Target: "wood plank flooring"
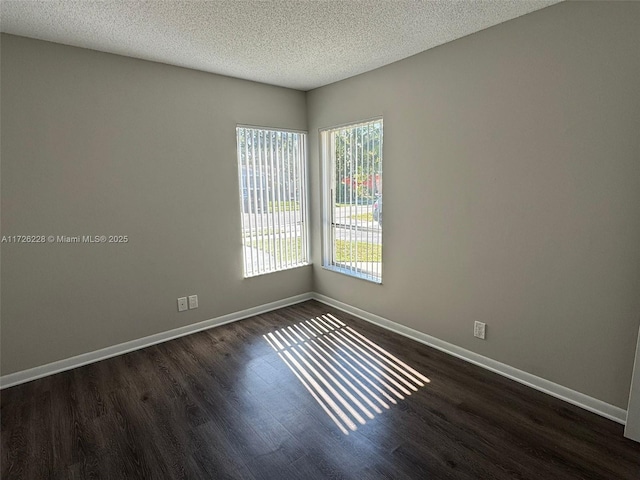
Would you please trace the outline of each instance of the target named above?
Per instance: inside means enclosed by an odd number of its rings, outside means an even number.
[[[362,321],[313,300],[1,391],[1,478],[14,479],[330,479],[640,479],[640,445],[624,438],[622,426],[465,362]],[[262,336],[329,312],[430,379],[429,383],[345,435]]]

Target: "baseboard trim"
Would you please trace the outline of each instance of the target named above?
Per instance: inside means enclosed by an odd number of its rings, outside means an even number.
[[[6,388],[79,367],[194,333],[233,322],[312,299],[331,306],[369,322],[429,346],[520,383],[616,422],[624,425],[626,421],[627,411],[579,392],[481,355],[392,321],[385,318],[318,293],[311,292],[290,297],[189,325],[126,342],[0,377],[0,389]]]
[[[542,378],[444,341],[432,336],[394,322],[385,318],[320,294],[314,292],[313,299],[336,308],[364,320],[449,354],[547,394],[560,399],[623,425],[626,423],[627,411],[623,409]]]
[[[313,293],[305,293],[225,315],[193,324],[148,336],[54,362],[0,377],[0,390],[58,373],[110,358],[201,331],[233,322],[312,299]]]

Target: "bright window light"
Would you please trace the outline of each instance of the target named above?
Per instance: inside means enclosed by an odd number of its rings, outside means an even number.
[[[237,126],[237,150],[242,232],[244,276],[249,277],[292,268],[308,264],[308,242],[306,176],[306,134],[302,132],[287,131]]]
[[[430,382],[428,378],[333,315],[329,313],[276,330],[264,335],[265,339],[336,425],[345,435],[379,415]]]
[[[322,152],[324,175],[323,267],[378,283],[382,283],[382,168],[383,124],[381,119],[321,131]]]

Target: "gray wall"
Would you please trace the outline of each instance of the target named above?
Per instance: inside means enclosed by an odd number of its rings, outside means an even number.
[[[640,442],[640,336],[639,334],[636,350],[636,355],[632,378],[632,382],[628,407],[627,410],[627,416],[624,435],[634,440]]]
[[[379,286],[314,267],[315,291],[626,409],[640,315],[640,15],[640,3],[569,2],[553,6],[453,42],[380,69],[312,91],[307,96],[312,180],[314,262],[320,266],[320,176],[318,128],[384,115],[384,236],[383,285]],[[472,338],[473,320],[488,322],[487,341]]]
[[[235,140],[235,123],[306,129],[305,93],[154,63],[18,37],[2,35],[1,119],[2,227],[3,235],[30,234],[76,235],[121,234],[131,238],[127,245],[2,245],[2,371],[3,375],[312,290],[310,267],[243,280]],[[199,309],[178,314],[176,298],[198,293]]]
[[[626,409],[640,314],[640,54],[640,3],[571,3],[553,6],[383,68],[306,94],[159,64],[11,36],[2,35],[1,175],[2,234],[127,234],[131,240],[127,245],[2,245],[2,375],[313,290]],[[241,278],[241,250],[234,133],[236,122],[310,130],[314,270],[309,267],[246,280]],[[320,269],[320,171],[317,129],[383,114],[385,122],[385,179],[384,284],[379,286]],[[201,308],[178,314],[176,297],[198,293]],[[487,341],[472,338],[473,320],[488,322]]]

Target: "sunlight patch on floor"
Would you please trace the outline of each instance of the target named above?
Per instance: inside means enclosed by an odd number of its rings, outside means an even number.
[[[367,419],[372,419],[378,414],[430,382],[429,379],[331,314],[326,314],[275,331],[263,336],[266,340],[344,434],[357,430],[357,424],[365,425]]]

